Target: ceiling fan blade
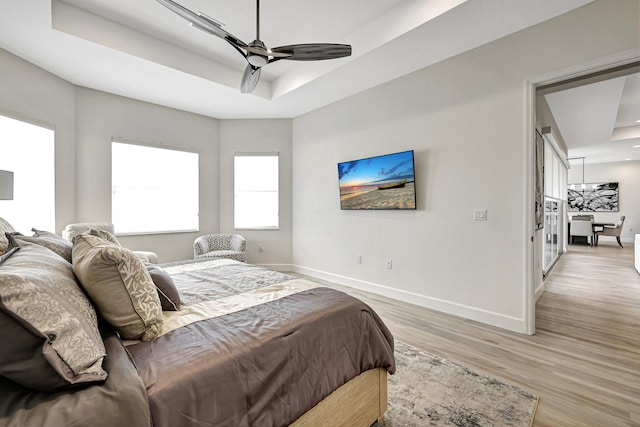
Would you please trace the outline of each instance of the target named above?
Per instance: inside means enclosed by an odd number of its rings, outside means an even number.
[[[195,13],[175,2],[171,0],[155,0],[186,20],[195,27],[208,33],[212,34],[221,38],[233,45],[242,48],[246,48],[247,44],[221,28],[221,24],[203,14],[199,14]]]
[[[350,56],[352,52],[351,45],[323,43],[324,44],[301,44],[282,46],[271,49],[272,54],[275,58],[275,54],[289,54],[290,56],[282,58],[288,60],[307,61],[332,59]]]
[[[251,93],[256,86],[259,80],[261,72],[261,68],[257,67],[253,67],[250,63],[245,69],[242,79],[241,84],[241,93]]]

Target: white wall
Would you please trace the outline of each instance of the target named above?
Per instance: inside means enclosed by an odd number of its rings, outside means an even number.
[[[111,222],[111,137],[122,137],[133,140],[155,142],[166,145],[191,148],[198,151],[200,163],[200,231],[195,233],[178,233],[119,237],[123,245],[134,250],[150,250],[158,253],[160,263],[193,257],[193,241],[199,235],[218,231],[219,221],[218,185],[219,175],[219,120],[89,89],[78,87],[76,91],[76,161],[77,176],[76,185],[76,222]],[[163,201],[158,200],[158,209],[163,209]]]
[[[291,200],[291,156],[292,120],[219,120],[85,88],[75,86],[5,51],[0,49],[0,113],[54,127],[56,131],[56,231],[60,234],[65,225],[74,222],[111,221],[111,171],[110,154],[112,137],[121,137],[133,140],[193,148],[200,153],[200,230],[196,233],[177,233],[118,237],[124,245],[135,250],[151,250],[157,252],[161,262],[193,258],[193,239],[202,234],[233,231],[233,153],[237,151],[278,151],[280,155],[280,229],[276,231],[242,231],[248,241],[249,258],[252,262],[269,265],[275,268],[289,268],[291,261],[292,223]],[[257,252],[258,243],[263,244],[264,252]]]
[[[621,240],[627,242],[634,242],[635,234],[640,234],[640,161],[623,161],[619,162],[592,164],[586,164],[584,170],[584,178],[586,183],[609,182],[619,182],[619,212],[597,212],[593,214],[598,221],[609,221],[616,224],[622,215],[626,216],[621,235]],[[569,170],[569,184],[582,184],[582,165],[577,167],[573,165]],[[601,242],[610,241],[616,244],[612,238],[603,238]]]
[[[110,144],[112,136],[197,148],[200,154],[201,201],[200,210],[200,229],[202,233],[217,231],[219,226],[218,182],[219,178],[219,124],[218,120],[75,86],[34,65],[0,49],[0,112],[16,118],[46,124],[55,128],[56,198],[56,232],[60,234],[65,225],[73,222],[96,221],[110,222],[111,211],[110,160]],[[199,233],[179,233],[138,236],[124,236],[120,239],[125,246],[135,250],[151,250],[157,252],[161,262],[193,257],[193,240]],[[18,230],[26,233],[30,230]]]
[[[247,249],[248,261],[254,264],[263,264],[275,269],[289,269],[292,257],[292,213],[291,208],[292,154],[292,121],[288,119],[279,120],[222,120],[220,130],[220,228],[221,232],[242,234],[247,240]],[[278,152],[280,173],[279,178],[280,211],[279,230],[244,230],[234,231],[233,216],[233,157],[235,152]],[[258,245],[262,245],[264,251],[258,252]]]
[[[293,120],[293,206],[294,212],[293,257],[297,270],[517,331],[524,331],[525,249],[532,231],[525,228],[525,131],[526,115],[525,82],[529,79],[639,46],[638,1],[600,1],[337,103]],[[414,148],[416,155],[416,184],[419,206],[416,212],[372,211],[340,211],[336,164],[341,161]],[[488,208],[487,222],[473,222],[473,208]],[[384,259],[393,259],[393,270],[384,270]],[[356,264],[356,255],[362,255],[363,264]]]
[[[66,224],[73,222],[75,215],[75,113],[74,86],[46,71],[5,51],[0,48],[0,113],[18,119],[49,127],[55,128],[55,152],[56,230],[59,234]],[[17,230],[27,234],[30,230]]]

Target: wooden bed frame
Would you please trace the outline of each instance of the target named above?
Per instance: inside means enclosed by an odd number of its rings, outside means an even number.
[[[342,426],[354,426],[369,427],[377,420],[382,420],[387,407],[387,372],[382,367],[366,371],[348,382],[333,392],[323,400],[293,423],[291,427],[313,427],[321,425]]]

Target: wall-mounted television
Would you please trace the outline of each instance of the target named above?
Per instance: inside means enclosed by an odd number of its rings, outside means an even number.
[[[340,194],[340,204],[342,210],[374,210],[397,209],[416,209],[415,175],[414,170],[414,151],[406,151],[338,163],[338,170]]]

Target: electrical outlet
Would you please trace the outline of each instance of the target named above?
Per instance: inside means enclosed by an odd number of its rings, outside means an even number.
[[[388,269],[392,269],[392,260],[386,260],[385,263],[385,268]]]
[[[356,263],[358,264],[362,264],[362,257],[363,256],[359,255],[356,258]]]
[[[264,250],[264,246],[262,244],[258,244],[257,248],[258,252],[263,252]]]

